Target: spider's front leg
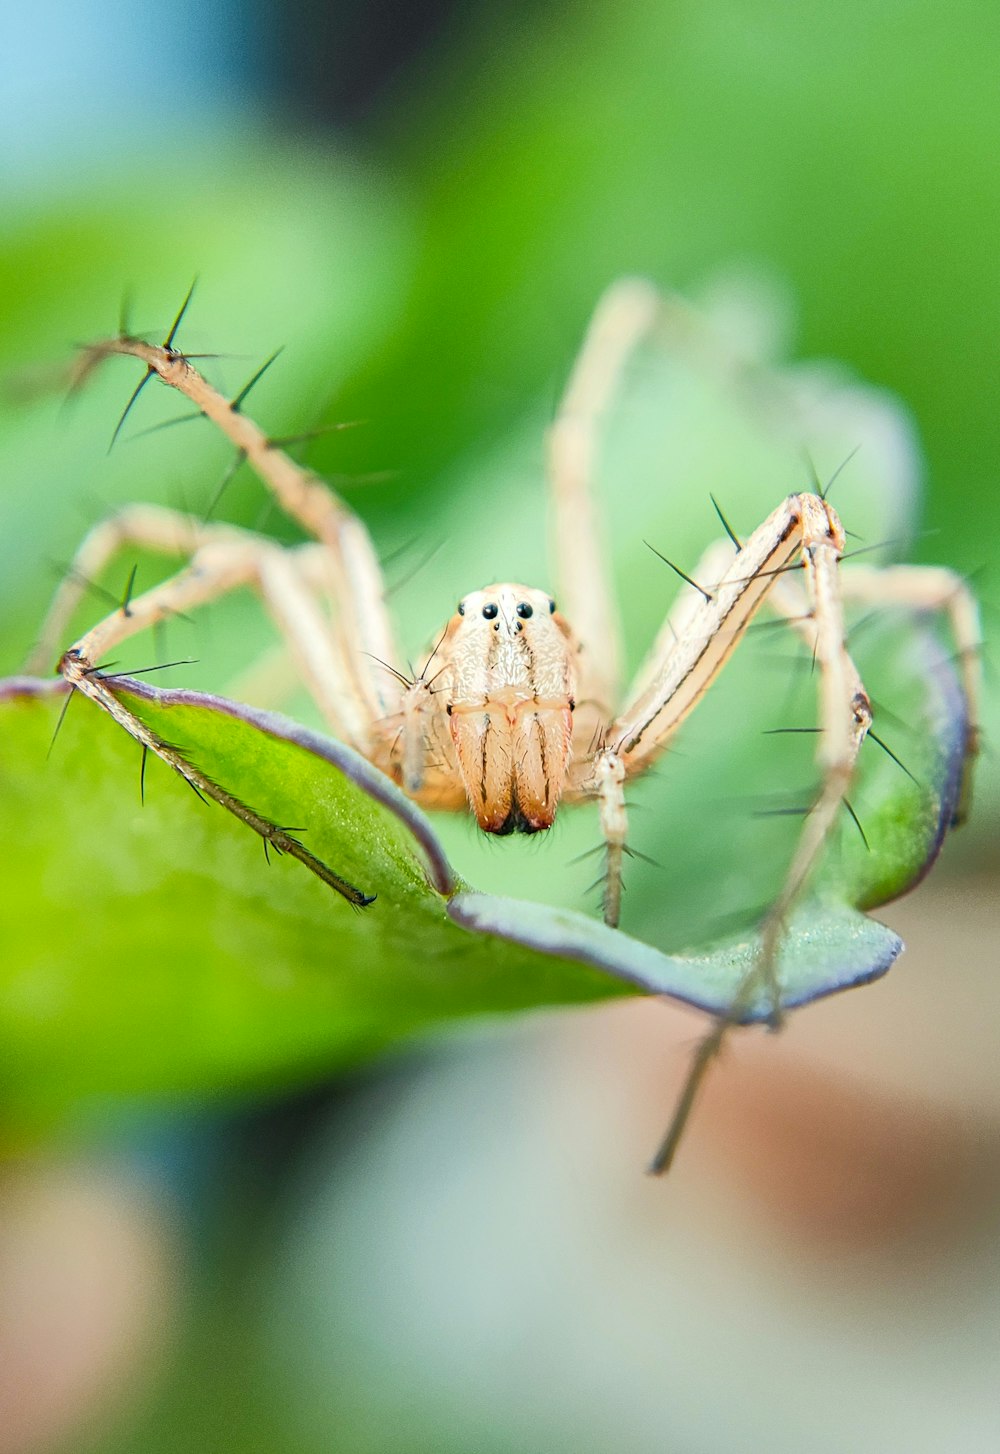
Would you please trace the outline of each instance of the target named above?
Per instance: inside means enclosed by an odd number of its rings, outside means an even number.
[[[592,763],[588,787],[600,802],[602,826],[608,847],[607,920],[617,923],[622,855],[627,852],[624,784],[658,757],[732,654],[755,614],[786,570],[802,564],[809,607],[808,620],[794,619],[797,628],[811,633],[819,674],[819,712],[818,759],[823,781],[781,890],[764,926],[761,970],[778,1015],[779,992],[774,975],[774,957],[787,911],[818,857],[841,804],[871,719],[870,702],[847,650],[837,571],[844,544],[844,532],[834,511],[818,495],[790,495],[734,554],[714,546],[697,569],[704,588],[685,587],[659,636],[653,653],[639,674],[625,708],[611,726]]]
[[[763,985],[771,1002],[773,1026],[780,1022],[781,993],[775,962],[789,909],[815,866],[845,797],[857,757],[872,720],[869,699],[847,650],[838,569],[845,536],[835,512],[818,495],[790,495],[746,541],[719,576],[699,568],[698,576],[713,585],[685,591],[672,616],[669,644],[660,638],[663,656],[640,672],[639,688],[611,729],[594,765],[594,785],[601,798],[602,818],[623,842],[624,827],[615,797],[628,777],[643,770],[663,749],[731,655],[760,606],[773,593],[775,606],[796,630],[811,634],[819,678],[818,762],[822,773],[821,790],[805,823],[781,890],[762,924],[760,951],[735,995],[728,1014],[719,1016],[698,1047],[669,1130],[649,1169],[661,1175],[672,1163],[702,1080],[740,1014]],[[787,571],[802,566],[808,612],[802,613],[797,591],[774,590]],[[609,835],[609,870],[615,860]],[[615,785],[607,765],[615,763]],[[619,888],[608,895],[614,905]]]
[[[145,365],[147,378],[156,377],[188,399],[223,434],[271,492],[281,507],[316,539],[316,545],[293,553],[267,552],[265,541],[254,561],[216,558],[200,584],[183,571],[155,601],[155,609],[184,609],[179,599],[205,601],[229,588],[229,573],[235,571],[234,584],[257,584],[290,647],[308,687],[338,734],[398,779],[415,785],[423,781],[428,746],[427,727],[434,719],[426,680],[408,681],[398,669],[399,656],[387,604],[384,579],[373,543],[363,523],[323,479],[294,461],[241,409],[245,392],[230,400],[215,389],[172,342],[174,330],[162,346],[125,334],[86,349],[81,367],[81,378],[113,356],[127,356]],[[74,590],[70,585],[57,602],[49,622],[63,621]],[[103,622],[94,644],[105,648],[115,629]],[[137,603],[131,603],[129,617],[135,619]],[[87,662],[97,659],[84,650]]]
[[[781,993],[775,966],[788,914],[817,864],[841,808],[872,718],[870,701],[845,644],[844,598],[946,613],[954,636],[970,720],[958,813],[968,800],[972,764],[977,746],[976,716],[979,690],[979,627],[975,602],[965,584],[949,570],[896,566],[882,572],[852,566],[839,571],[845,536],[835,512],[816,494],[791,495],[724,565],[715,550],[698,567],[696,577],[707,589],[685,588],[630,699],[594,761],[591,784],[599,798],[609,847],[609,871],[620,865],[625,842],[624,782],[655,759],[717,675],[761,605],[767,603],[811,644],[818,670],[817,760],[822,775],[819,792],[805,821],[781,888],[762,924],[758,955],[735,993],[729,1012],[718,1017],[698,1047],[669,1130],[649,1169],[658,1175],[671,1165],[702,1080],[730,1030],[764,986],[772,1008],[771,1025],[780,1023]],[[621,889],[611,886],[607,902],[616,906]],[[786,572],[801,567],[802,586]]]

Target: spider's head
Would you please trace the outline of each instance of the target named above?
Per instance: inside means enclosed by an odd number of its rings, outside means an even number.
[[[467,594],[458,604],[457,613],[462,619],[460,634],[466,640],[488,640],[487,632],[506,641],[522,636],[534,645],[555,638],[554,633],[564,640],[566,633],[563,619],[556,614],[556,601],[545,592],[515,583],[498,583]]]

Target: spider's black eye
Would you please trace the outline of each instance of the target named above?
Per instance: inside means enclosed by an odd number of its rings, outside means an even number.
[[[548,601],[548,606],[550,614],[555,613],[556,609],[556,603],[553,598]]]
[[[465,614],[465,609],[464,602],[460,601],[457,606],[457,612],[460,616]]]
[[[482,614],[485,619],[491,620],[498,616],[498,606],[494,603],[488,603],[482,607]]]
[[[516,613],[521,619],[529,619],[533,614],[533,608],[529,603],[524,602],[517,604]]]

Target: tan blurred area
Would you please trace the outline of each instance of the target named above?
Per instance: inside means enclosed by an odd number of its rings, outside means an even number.
[[[174,1231],[167,1211],[129,1174],[96,1164],[25,1162],[5,1168],[0,1186],[0,1452],[18,1454],[49,1449],[84,1431],[95,1435],[138,1395],[149,1367],[162,1348],[175,1311],[177,1256]]]
[[[882,914],[909,947],[885,982],[869,991],[846,994],[795,1019],[788,1035],[778,1042],[748,1036],[706,1094],[701,1134],[743,1189],[805,1252],[824,1257],[846,1248],[867,1249],[888,1259],[912,1238],[953,1240],[1000,1212],[1000,1080],[997,1076],[994,1029],[1000,1009],[997,945],[1000,940],[1000,904],[993,875],[950,880],[943,874]]]
[[[1000,914],[992,876],[950,880],[946,870],[885,914],[912,946],[883,981],[793,1014],[784,1033],[740,1032],[710,1079],[672,1173],[663,1181],[644,1176],[702,1023],[696,1015],[660,1004],[632,1002],[585,1014],[540,1018],[523,1031],[524,1055],[469,1052],[367,1130],[371,1139],[336,1181],[310,1182],[286,1246],[285,1334],[307,1346],[321,1327],[300,1310],[322,1287],[351,1305],[352,1371],[384,1359],[416,1384],[427,1379],[470,1449],[486,1419],[507,1432],[494,1448],[529,1449],[877,1451],[993,1450],[1000,1444],[1000,1286],[995,1249],[1000,1213],[1000,1089],[990,1028],[998,1016],[995,952]],[[405,1416],[390,1398],[375,1444]],[[330,1245],[365,1279],[323,1263]]]

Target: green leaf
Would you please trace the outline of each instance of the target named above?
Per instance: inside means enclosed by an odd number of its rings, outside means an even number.
[[[579,913],[475,893],[459,881],[425,815],[357,753],[285,719],[200,694],[119,681],[115,693],[144,723],[257,813],[291,829],[330,869],[377,898],[359,910],[289,857],[266,864],[260,838],[215,803],[203,803],[177,775],[150,754],[140,803],[140,748],[90,701],[72,699],[48,761],[45,755],[66,696],[61,685],[16,678],[0,687],[0,789],[5,837],[0,1014],[4,1111],[15,1121],[50,1115],[93,1095],[205,1092],[292,1081],[356,1061],[430,1025],[470,1015],[590,1001],[631,992],[662,993],[714,1012],[727,1009],[753,957],[754,938],[744,932],[693,954],[669,955]],[[829,897],[798,912],[783,948],[780,969],[786,1004],[793,1006],[882,974],[900,951],[896,935]],[[884,840],[905,845],[909,874],[936,850],[955,767],[951,718],[935,749],[949,770],[925,799],[938,805]],[[743,1018],[758,1019],[768,1009],[758,997]],[[851,891],[871,895],[872,874]]]

